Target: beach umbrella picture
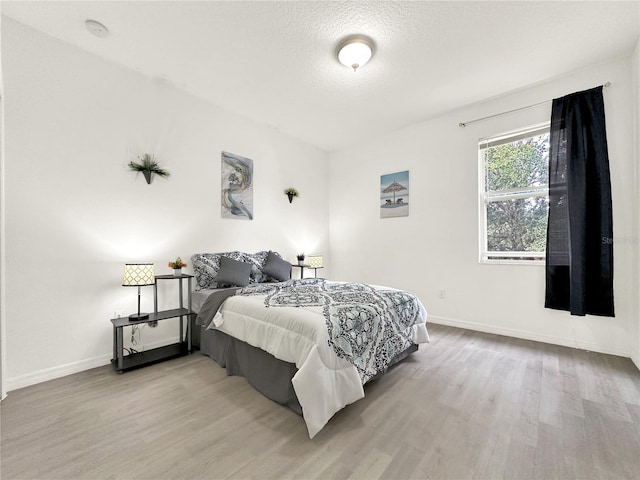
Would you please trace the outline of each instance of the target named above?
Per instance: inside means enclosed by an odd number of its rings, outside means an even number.
[[[409,198],[410,194],[409,185],[409,170],[382,175],[380,177],[380,217],[384,218],[409,216]],[[399,192],[397,196],[395,192]]]
[[[393,193],[393,202],[395,203],[396,199],[395,198],[395,193],[403,190],[407,190],[407,188],[395,181],[383,190],[383,193]]]

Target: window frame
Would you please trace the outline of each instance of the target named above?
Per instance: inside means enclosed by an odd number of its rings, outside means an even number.
[[[500,134],[478,139],[478,189],[479,241],[479,263],[485,264],[534,265],[545,266],[546,252],[505,252],[488,250],[487,205],[492,202],[538,197],[549,197],[549,185],[529,186],[497,191],[486,191],[486,174],[484,158],[484,149],[521,140],[550,132],[550,122],[547,121]]]

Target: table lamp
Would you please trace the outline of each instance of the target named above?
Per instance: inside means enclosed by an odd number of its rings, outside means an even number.
[[[307,263],[309,267],[314,268],[323,268],[323,256],[321,255],[311,255],[307,256]]]
[[[140,302],[141,294],[140,287],[142,286],[153,285],[155,281],[154,274],[154,267],[153,263],[125,263],[122,286],[138,286],[138,309],[137,314],[133,314],[129,315],[129,320],[132,321],[143,320],[149,317],[149,313],[140,313]]]

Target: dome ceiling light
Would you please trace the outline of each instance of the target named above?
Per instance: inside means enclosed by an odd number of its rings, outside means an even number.
[[[375,45],[372,39],[363,35],[352,35],[345,38],[339,42],[336,48],[336,54],[339,62],[349,68],[351,68],[355,71],[367,63],[371,58],[375,51]]]
[[[85,23],[87,29],[90,33],[99,38],[105,38],[108,36],[109,32],[106,26],[105,26],[99,22],[94,20],[89,19],[85,21]]]

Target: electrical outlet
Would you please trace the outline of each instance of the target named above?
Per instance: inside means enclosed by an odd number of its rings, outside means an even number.
[[[438,297],[440,299],[445,299],[446,297],[446,290],[439,290]]]
[[[123,311],[119,310],[116,310],[114,313],[114,318],[122,318],[124,315]]]

